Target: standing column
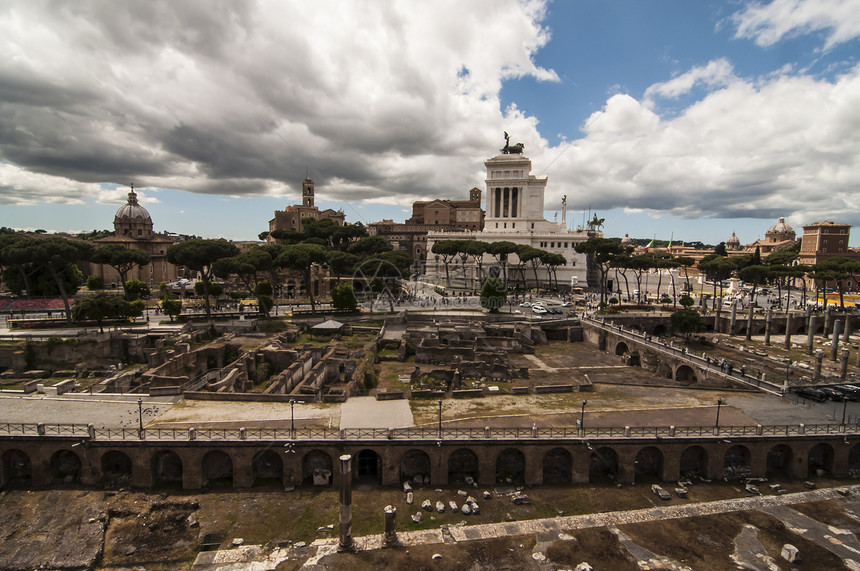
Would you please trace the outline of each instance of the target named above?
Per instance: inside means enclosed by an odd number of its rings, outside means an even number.
[[[823,335],[824,339],[828,339],[832,318],[832,313],[831,308],[832,307],[828,306],[825,312],[825,319],[824,324]]]
[[[765,331],[765,339],[764,341],[765,345],[770,345],[770,340],[772,324],[772,307],[769,306],[767,310],[766,316]]]
[[[340,535],[338,551],[355,551],[355,547],[352,536],[351,523],[352,525],[351,510],[351,485],[352,481],[351,464],[351,455],[346,454],[339,457],[340,463]]]
[[[833,328],[833,333],[831,347],[831,351],[830,360],[835,362],[837,360],[837,356],[839,345],[839,336],[841,331],[842,321],[838,319],[834,321]]]
[[[396,531],[396,508],[391,505],[387,505],[384,509],[384,533],[383,538],[385,547],[394,547],[399,545],[399,542]]]
[[[849,354],[849,348],[843,348],[841,352],[840,369],[840,380],[845,380],[847,375],[847,370]]]
[[[820,380],[821,374],[823,355],[824,355],[823,351],[819,349],[815,353],[815,364],[813,377],[813,381],[817,381]]]
[[[752,332],[753,321],[754,311],[754,306],[751,301],[749,308],[748,316],[747,321],[747,325],[746,340],[749,341],[751,340]]]
[[[733,336],[735,333],[735,328],[737,313],[737,302],[734,300],[731,306],[731,311],[730,326],[729,335]]]
[[[849,342],[850,330],[850,316],[846,315],[845,317],[843,335],[843,340],[846,344]]]
[[[784,345],[784,350],[789,350],[791,346],[792,324],[792,317],[790,312],[786,314],[786,329]]]
[[[807,342],[806,355],[813,355],[814,335],[816,317],[813,313],[808,316],[808,325]]]

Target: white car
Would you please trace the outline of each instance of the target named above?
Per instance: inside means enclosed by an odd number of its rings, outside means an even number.
[[[518,306],[526,308],[531,307],[532,304],[530,302],[524,301],[526,302],[523,302]]]
[[[533,313],[538,315],[547,314],[548,310],[543,307],[539,305],[536,305],[532,307],[532,308]]]

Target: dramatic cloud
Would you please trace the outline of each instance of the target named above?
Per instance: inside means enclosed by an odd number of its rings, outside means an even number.
[[[503,130],[524,143],[537,173],[550,174],[547,209],[557,209],[564,193],[571,208],[629,209],[687,217],[787,217],[795,224],[839,214],[841,221],[860,223],[860,206],[855,189],[860,174],[860,72],[856,67],[836,77],[794,74],[790,65],[758,77],[744,77],[737,62],[717,56],[710,62],[697,61],[637,93],[615,93],[582,123],[582,137],[553,147],[541,136],[537,118],[513,105],[504,108],[499,97],[504,81],[519,78],[558,83],[556,72],[536,65],[534,57],[551,38],[546,22],[545,3],[539,0],[458,0],[369,2],[261,0],[257,2],[152,0],[145,2],[19,0],[0,4],[0,204],[25,205],[48,202],[121,201],[126,190],[115,185],[175,189],[207,195],[296,197],[306,172],[315,180],[320,198],[350,203],[409,205],[415,199],[434,196],[465,197],[469,188],[483,185],[483,160],[502,145]],[[729,20],[738,37],[765,47],[798,34],[821,33],[823,51],[860,36],[860,12],[855,1],[820,0],[811,2],[777,0],[747,5]],[[548,132],[564,131],[560,126],[546,125]]]
[[[622,207],[671,214],[686,218],[713,217],[727,218],[746,217],[775,218],[783,214],[800,223],[836,214],[857,221],[860,203],[855,188],[860,177],[860,77],[860,66],[830,82],[803,76],[785,76],[759,81],[738,79],[727,73],[719,75],[728,83],[670,119],[660,119],[651,108],[651,102],[641,102],[626,94],[611,97],[603,110],[594,113],[584,124],[585,137],[575,142],[553,165],[551,176],[553,190],[548,205],[567,193],[572,208],[592,207],[603,209]],[[661,84],[647,93],[677,93]],[[692,77],[698,77],[701,71],[693,70]]]
[[[28,171],[90,183],[134,183],[210,194],[263,195],[294,193],[308,169],[322,194],[335,193],[344,201],[464,191],[488,145],[499,145],[501,132],[517,120],[507,120],[498,103],[502,80],[527,76],[556,82],[555,72],[537,67],[531,58],[550,38],[541,25],[545,10],[541,2],[494,1],[456,2],[192,2],[152,1],[117,5],[110,1],[54,3],[26,1],[0,4],[0,53],[0,157]],[[7,187],[3,199],[12,205],[59,198],[51,186]]]

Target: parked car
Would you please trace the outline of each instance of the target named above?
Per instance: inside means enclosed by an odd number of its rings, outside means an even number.
[[[570,307],[574,304],[571,303],[573,302],[567,301],[563,303],[562,302],[562,307]]]
[[[832,388],[837,391],[842,395],[845,400],[854,401],[860,400],[860,388],[854,387],[850,385],[839,385]]]
[[[846,399],[843,393],[831,387],[823,387],[819,389],[831,400],[840,402]]]
[[[539,314],[537,315],[547,314],[548,310],[541,306],[537,305],[536,305],[532,307],[533,314]]]
[[[531,307],[532,304],[529,302],[528,301],[524,301],[518,306],[526,308]]]
[[[826,402],[828,398],[827,394],[821,390],[816,388],[808,387],[799,387],[794,390],[795,394],[803,398],[820,402]]]
[[[561,310],[557,308],[548,308],[547,312],[548,311],[551,314],[561,314],[563,313],[562,310]]]

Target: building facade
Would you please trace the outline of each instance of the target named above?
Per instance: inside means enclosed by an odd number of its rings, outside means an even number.
[[[413,259],[420,262],[427,259],[427,233],[442,231],[450,232],[479,231],[484,225],[484,212],[481,207],[482,193],[479,188],[472,188],[469,192],[469,200],[457,200],[437,199],[429,201],[417,201],[413,203],[413,216],[403,223],[396,223],[392,220],[385,220],[368,225],[368,234],[384,237],[394,249],[409,252]]]
[[[544,206],[547,178],[539,178],[531,174],[531,160],[518,152],[508,151],[507,145],[503,153],[486,161],[486,213],[482,230],[456,233],[448,232],[430,232],[427,237],[426,251],[431,252],[433,243],[442,240],[465,239],[489,242],[507,241],[563,255],[567,263],[556,269],[553,276],[547,267],[538,267],[537,280],[543,285],[557,284],[567,287],[586,285],[588,273],[586,255],[575,252],[575,245],[592,237],[602,237],[602,232],[594,229],[571,230],[567,228],[566,215],[566,196],[562,202],[562,216],[560,222],[549,222],[544,217]],[[467,268],[465,261],[462,265],[462,283],[467,286],[480,283],[482,276],[478,276],[476,264],[472,264]],[[430,253],[426,265],[426,274],[444,275],[445,269],[441,258]],[[512,272],[520,262],[515,254],[509,257],[506,272],[510,282],[514,276]],[[495,259],[488,254],[483,259],[483,269],[487,270],[498,265]],[[535,275],[530,268],[528,275]]]
[[[135,266],[126,276],[127,280],[137,279],[147,284],[152,288],[163,282],[167,283],[178,279],[178,268],[166,260],[166,249],[178,241],[165,233],[161,234],[154,232],[152,218],[146,209],[140,204],[132,186],[127,198],[127,203],[118,209],[114,221],[115,234],[95,241],[96,247],[116,244],[143,251],[150,256],[151,262],[144,266]],[[106,284],[118,283],[121,279],[117,270],[108,265],[90,263],[90,275],[100,276]]]
[[[274,211],[274,218],[269,221],[269,231],[282,230],[302,232],[302,219],[311,218],[318,220],[328,219],[343,227],[345,221],[345,215],[343,211],[330,209],[320,211],[315,205],[314,182],[309,178],[305,178],[302,184],[302,204],[288,206],[282,211]],[[270,236],[266,239],[271,243],[276,240]]]
[[[801,264],[813,265],[831,257],[839,256],[854,257],[849,252],[850,225],[837,223],[830,221],[822,221],[803,226],[803,233],[799,258]]]

